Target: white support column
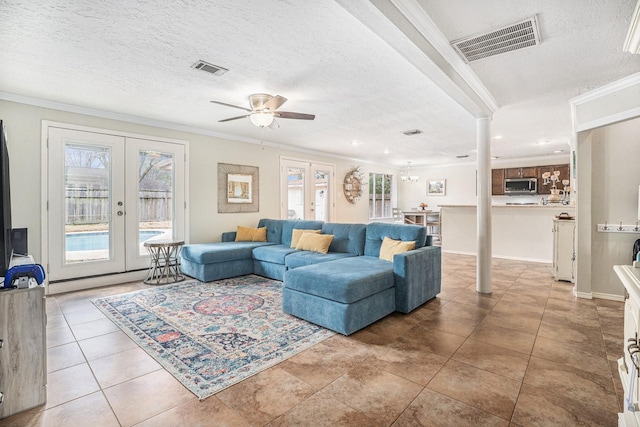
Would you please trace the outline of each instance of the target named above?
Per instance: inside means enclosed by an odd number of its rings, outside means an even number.
[[[492,293],[491,271],[492,259],[492,233],[491,188],[491,161],[490,138],[490,118],[481,118],[476,120],[477,132],[477,183],[478,187],[477,202],[477,260],[476,289],[478,293],[488,294]]]

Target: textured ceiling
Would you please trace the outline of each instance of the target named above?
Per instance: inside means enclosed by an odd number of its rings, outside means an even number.
[[[11,94],[192,127],[223,136],[303,148],[392,166],[456,163],[455,155],[473,154],[476,142],[474,118],[424,71],[434,64],[388,18],[368,1],[270,1],[236,0],[232,2],[186,1],[165,2],[161,8],[155,2],[83,0],[50,2],[5,0],[0,3],[3,24],[0,28],[0,90],[8,100]],[[504,137],[491,143],[494,154],[504,159],[548,155],[561,148],[566,150],[571,128],[568,98],[640,70],[640,57],[620,52],[635,0],[498,1],[424,0],[419,2],[449,41],[488,30],[538,14],[542,45],[476,62],[469,65],[501,107],[494,113],[493,133]],[[315,121],[279,120],[280,129],[260,131],[246,119],[219,124],[218,120],[242,114],[239,110],[209,103],[209,99],[244,106],[250,93],[280,94],[290,100],[281,109],[317,115]],[[230,69],[220,77],[190,68],[199,59]],[[425,133],[409,138],[400,132],[418,128]]]

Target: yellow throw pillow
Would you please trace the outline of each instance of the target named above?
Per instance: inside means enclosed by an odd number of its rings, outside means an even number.
[[[291,244],[290,248],[296,248],[297,245],[302,234],[307,233],[313,233],[317,234],[321,233],[321,230],[299,229],[293,229],[292,234]]]
[[[254,228],[238,226],[237,229],[235,242],[244,241],[265,242],[267,241],[266,236],[266,227]]]
[[[405,241],[395,240],[388,237],[385,237],[381,246],[379,258],[385,260],[392,262],[394,255],[400,253],[408,251],[415,249],[415,241]]]
[[[312,251],[321,253],[326,254],[333,239],[335,235],[321,234],[308,233],[304,233],[300,236],[297,246],[296,244],[296,249],[301,250]]]

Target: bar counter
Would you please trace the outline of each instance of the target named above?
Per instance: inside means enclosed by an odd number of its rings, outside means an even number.
[[[553,256],[553,219],[562,212],[575,216],[575,206],[556,204],[546,205],[492,205],[492,252],[494,257],[539,262],[551,263]],[[442,250],[446,252],[477,255],[477,205],[440,205],[442,234]]]

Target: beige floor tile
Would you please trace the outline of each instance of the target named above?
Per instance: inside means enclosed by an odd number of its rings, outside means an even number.
[[[590,372],[597,373],[605,372],[609,366],[606,353],[602,347],[594,346],[555,340],[540,335],[536,340],[532,355],[544,359],[574,367]]]
[[[315,390],[308,384],[278,367],[274,367],[251,377],[216,394],[218,398],[228,406],[234,409],[253,425],[264,425],[282,415],[314,394]]]
[[[104,390],[105,396],[122,426],[131,426],[191,400],[198,400],[195,396],[185,388],[170,374],[164,370],[158,370],[153,372]]]
[[[548,426],[617,426],[617,413],[605,411],[590,404],[576,401],[561,395],[556,394],[544,389],[540,389],[524,384],[520,393],[512,421],[518,425],[547,427]]]
[[[467,340],[456,352],[452,357],[452,359],[492,373],[504,376],[517,381],[522,381],[529,361],[529,355],[512,350],[479,341]]]
[[[108,356],[117,353],[139,347],[136,343],[128,337],[125,333],[120,330],[118,331],[78,341],[78,343],[88,361]]]
[[[459,318],[455,313],[441,312],[435,312],[430,316],[419,324],[419,326],[425,329],[434,329],[447,332],[464,337],[468,337],[474,330],[477,327],[481,320],[477,319]]]
[[[0,420],[0,425],[7,427],[50,427],[73,426],[114,427],[119,427],[120,425],[108,404],[102,392],[99,391],[43,411],[34,410],[25,412],[5,420]]]
[[[51,372],[87,362],[86,361],[76,341],[70,343],[47,349],[47,372]]]
[[[71,330],[68,326],[63,326],[61,327],[51,328],[47,328],[46,333],[46,343],[48,348],[59,346],[65,344],[71,343],[76,341],[74,336]]]
[[[72,325],[71,329],[75,337],[78,341],[121,330],[115,324],[108,319],[105,318],[88,322]]]
[[[251,425],[236,411],[230,408],[213,395],[203,401],[192,399],[180,405],[170,409],[136,425],[136,427],[160,427],[175,426],[206,427],[215,425],[217,427],[250,427]]]
[[[368,366],[382,371],[383,370],[423,386],[427,384],[442,367],[447,362],[447,358],[425,351],[424,347],[414,342],[408,342],[396,341],[386,346],[377,346],[372,357],[366,361]]]
[[[523,383],[575,400],[588,404],[606,411],[616,412],[618,407],[611,375],[609,371],[596,374],[574,367],[532,356]]]
[[[328,396],[315,395],[296,406],[286,413],[268,424],[267,427],[304,426],[324,427],[353,426],[382,426],[389,425],[380,420],[373,419]]]
[[[88,365],[85,363],[52,372],[47,375],[47,397],[46,408],[50,408],[70,401],[95,392],[100,389]]]
[[[100,310],[94,306],[90,307],[84,308],[83,309],[69,312],[65,314],[65,318],[70,326],[106,318],[104,314]]]
[[[319,392],[319,396],[330,397],[364,414],[368,417],[378,421],[385,425],[390,425],[415,398],[424,387],[392,374],[364,365],[353,370],[341,377]]]
[[[506,328],[489,323],[484,322],[475,329],[469,338],[478,341],[494,345],[511,350],[526,354],[531,354],[536,338],[536,334],[522,332],[512,329]]]
[[[137,347],[132,349],[117,353],[101,358],[92,360],[88,362],[96,378],[102,389],[106,389],[115,385],[144,375],[157,370],[162,369],[160,365],[142,349]]]
[[[509,426],[509,421],[506,420],[455,399],[449,397],[426,388],[408,407],[393,425],[394,427],[409,426],[442,427],[458,426],[497,427],[501,426],[505,427]]]
[[[421,324],[418,324],[403,336],[398,338],[398,342],[403,344],[414,345],[424,350],[424,351],[433,353],[446,358],[450,358],[465,340],[465,338],[454,334],[426,327]]]
[[[476,368],[466,364],[450,360],[428,385],[427,388],[463,402],[507,420],[511,418],[520,388],[521,383],[493,373]]]

